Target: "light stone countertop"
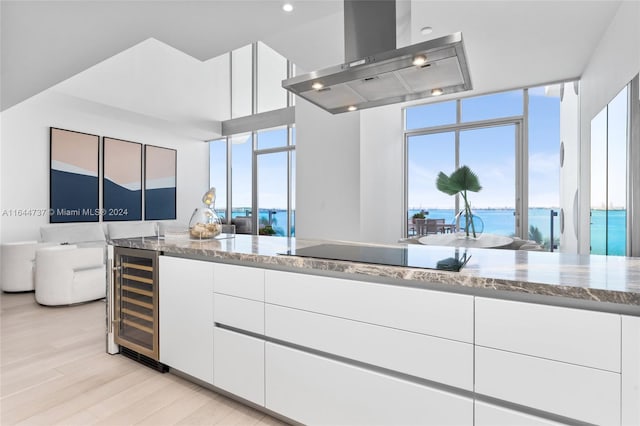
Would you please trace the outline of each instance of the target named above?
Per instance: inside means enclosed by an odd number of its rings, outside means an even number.
[[[365,280],[375,278],[379,282],[390,281],[446,291],[463,292],[489,297],[521,299],[525,296],[541,298],[542,303],[546,303],[617,312],[640,316],[640,258],[587,255],[491,249],[459,249],[472,257],[460,272],[444,271],[278,255],[292,248],[302,248],[324,243],[343,244],[359,244],[345,241],[319,241],[267,236],[236,235],[226,239],[224,234],[213,240],[167,239],[152,237],[114,240],[109,243],[117,246],[153,250],[172,255],[269,268],[289,270],[293,272],[326,274],[335,273],[353,275],[355,279]],[[398,244],[388,246],[408,248],[409,256],[450,256],[451,248],[432,246]]]

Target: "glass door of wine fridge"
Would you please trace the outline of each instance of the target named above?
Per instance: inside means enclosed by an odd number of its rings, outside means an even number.
[[[158,254],[154,251],[116,247],[114,251],[114,289],[115,343],[158,361],[159,357],[158,332],[158,273],[157,269],[158,261]]]

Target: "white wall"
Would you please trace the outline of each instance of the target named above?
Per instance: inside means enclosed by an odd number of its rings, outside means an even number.
[[[333,115],[297,97],[296,102],[296,237],[301,238],[360,241],[360,113],[350,113]]]
[[[210,80],[206,82],[211,84],[211,91],[216,102],[212,102],[211,114],[208,119],[214,118],[218,122],[231,119],[231,95],[230,80],[231,76],[230,63],[230,54],[227,53],[211,59],[205,62],[206,69],[210,74]]]
[[[178,128],[162,121],[98,105],[49,90],[2,112],[1,116],[0,173],[0,203],[4,212],[13,209],[49,209],[49,126],[178,149],[177,171],[177,221],[187,224],[194,208],[198,206],[202,195],[208,189],[208,144],[182,136]],[[48,223],[48,216],[5,216],[0,216],[1,226],[0,243],[39,238],[39,226]]]
[[[229,102],[229,59],[227,54],[203,62],[155,39],[148,39],[109,58],[49,89],[69,95],[130,112],[167,121],[181,128],[181,132],[188,136],[203,140],[210,140],[220,136],[220,120],[226,119]]]
[[[402,114],[401,105],[393,105],[366,110],[361,112],[332,115],[299,98],[296,102],[296,236],[300,238],[348,240],[375,243],[395,243],[402,237],[403,199],[403,161]]]
[[[400,105],[396,104],[360,111],[360,118],[360,224],[361,240],[366,242],[383,243],[396,243],[403,234],[403,219],[405,215],[403,208],[403,187],[404,151],[402,109]]]
[[[590,191],[590,123],[595,116],[634,76],[640,72],[640,6],[640,2],[634,1],[623,1],[604,35],[595,49],[583,73],[581,81],[580,108],[580,128],[581,146],[580,159],[581,163],[580,178],[580,252],[586,254],[590,251],[589,231]]]

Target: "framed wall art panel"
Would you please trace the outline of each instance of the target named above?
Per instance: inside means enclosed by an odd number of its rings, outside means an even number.
[[[99,199],[99,136],[51,127],[50,132],[50,223],[79,222],[96,222],[100,220]]]
[[[133,221],[142,220],[142,144],[103,136],[103,221]]]
[[[177,151],[173,149],[165,148],[149,145],[145,145],[145,220],[167,220],[176,219],[176,188],[177,166]]]

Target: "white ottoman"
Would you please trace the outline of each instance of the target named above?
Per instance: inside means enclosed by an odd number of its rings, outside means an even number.
[[[0,285],[3,292],[11,292],[34,291],[34,266],[35,256],[37,249],[52,245],[51,243],[40,243],[36,241],[27,241],[23,242],[6,243],[1,246],[1,264]]]

